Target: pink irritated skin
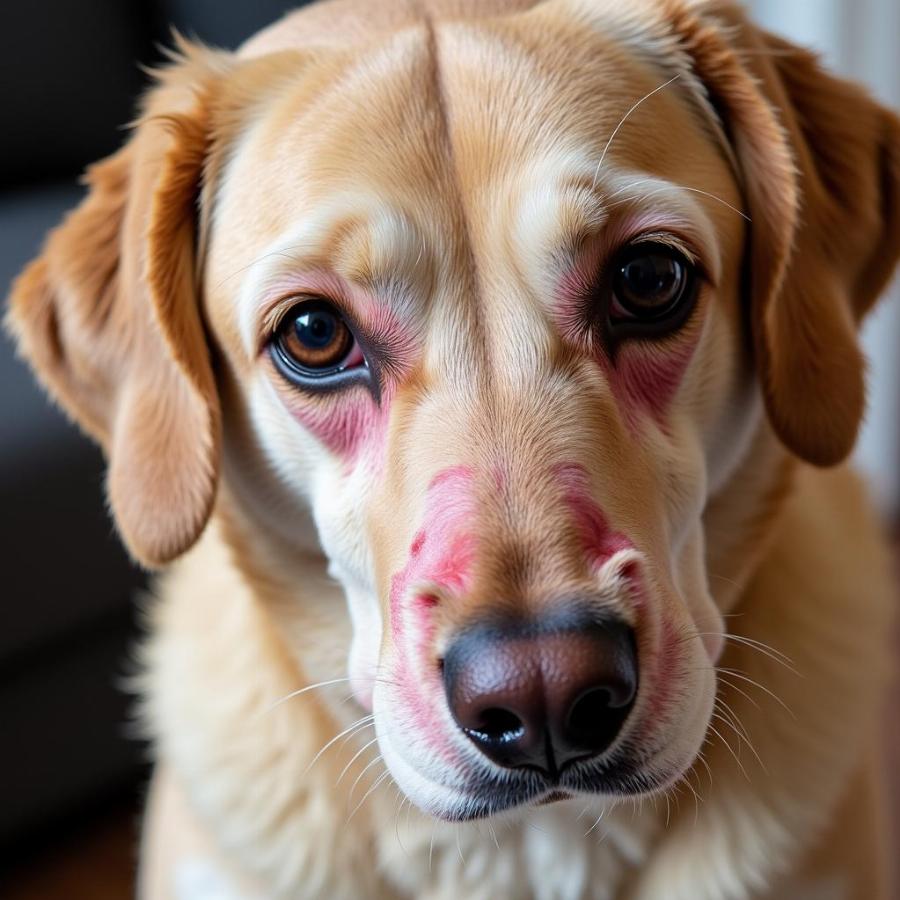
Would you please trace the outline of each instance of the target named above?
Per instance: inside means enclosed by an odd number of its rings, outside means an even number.
[[[444,706],[443,688],[437,673],[434,651],[435,622],[432,609],[440,602],[438,595],[459,595],[469,589],[476,552],[476,540],[470,529],[477,507],[473,489],[474,473],[468,466],[456,466],[441,471],[429,485],[422,524],[412,541],[406,566],[392,577],[390,593],[391,634],[396,653],[393,676],[410,723],[423,741],[445,758],[455,759],[452,748],[442,738],[445,726],[439,712]]]
[[[635,344],[620,347],[615,363],[604,357],[597,359],[606,375],[617,402],[630,429],[635,432],[639,423],[641,412],[647,412],[660,427],[664,427],[667,413],[693,355],[696,344],[692,342],[688,345],[660,347],[645,347]]]
[[[583,550],[591,568],[595,571],[608,561],[613,555],[623,550],[635,549],[633,543],[626,537],[611,528],[603,512],[590,495],[588,474],[582,465],[574,463],[563,463],[554,467],[554,475],[557,482],[561,487],[564,499],[573,517],[582,545]]]
[[[634,545],[628,538],[612,529],[602,511],[590,496],[587,471],[579,464],[565,463],[557,466],[554,473],[563,488],[565,500],[574,517],[584,551],[594,571],[598,570],[616,554],[624,550],[635,550]],[[645,730],[649,732],[658,726],[659,718],[669,712],[681,675],[683,644],[675,627],[664,614],[659,620],[660,638],[645,656],[642,666],[648,668],[652,682],[652,688],[648,695]],[[630,585],[629,595],[638,619],[646,619],[648,610],[644,581],[640,574],[638,562],[634,560],[625,563],[620,574]]]
[[[400,321],[386,300],[332,272],[316,269],[283,278],[270,285],[266,293],[265,307],[270,310],[292,304],[303,297],[324,297],[350,314],[369,341],[385,349],[390,360],[390,369],[382,369],[379,400],[363,385],[312,398],[291,386],[286,394],[288,407],[293,416],[350,469],[363,460],[377,471],[383,461],[391,404],[400,381],[414,366],[417,343],[411,329]]]
[[[676,697],[676,689],[682,677],[682,656],[684,643],[683,639],[679,639],[679,633],[668,617],[663,615],[660,620],[660,637],[656,651],[653,655],[652,688],[648,694],[645,716],[645,729],[648,733],[659,727],[660,720],[671,714],[673,701]]]
[[[597,239],[587,242],[569,268],[559,276],[556,292],[556,318],[564,338],[587,349],[604,373],[625,421],[634,434],[647,414],[660,426],[664,426],[666,416],[696,347],[696,339],[655,341],[625,340],[612,357],[608,348],[598,347],[592,333],[586,330],[584,302],[596,284],[601,267],[613,259],[617,249],[640,239],[641,235],[670,234],[691,231],[684,220],[653,213],[642,213],[621,218],[608,225]]]
[[[297,421],[318,438],[328,450],[336,456],[350,469],[364,459],[375,468],[382,459],[389,419],[393,390],[383,389],[380,404],[375,401],[367,387],[360,385],[326,398],[316,398],[315,405],[310,405],[307,397],[290,397],[290,411]]]

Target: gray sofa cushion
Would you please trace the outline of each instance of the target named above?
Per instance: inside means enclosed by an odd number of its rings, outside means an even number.
[[[218,47],[234,48],[256,32],[280,18],[287,12],[305,4],[300,0],[255,0],[251,2],[222,3],[218,0],[158,0],[156,5],[161,18],[177,28],[189,37],[194,37]]]

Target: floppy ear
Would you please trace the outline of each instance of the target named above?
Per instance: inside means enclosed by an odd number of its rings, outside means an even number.
[[[687,5],[668,3],[678,38],[728,134],[741,170],[745,198],[752,221],[746,273],[749,282],[751,326],[758,370],[770,420],[783,443],[801,458],[821,466],[838,463],[852,450],[865,407],[865,364],[857,339],[857,324],[885,287],[900,253],[900,121],[858,86],[826,74],[813,54],[752,26],[738,7],[724,3]]]
[[[186,54],[160,76],[131,141],[115,155],[89,169],[86,179],[90,194],[47,239],[41,255],[26,268],[13,285],[7,322],[22,351],[52,396],[104,448],[108,458],[107,495],[121,535],[134,557],[148,567],[167,562],[188,548],[203,529],[214,501],[219,455],[219,407],[209,353],[199,313],[194,258],[196,198],[207,148],[207,131],[201,104],[223,63],[219,55],[181,45]]]

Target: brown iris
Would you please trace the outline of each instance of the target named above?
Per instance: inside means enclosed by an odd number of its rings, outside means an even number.
[[[340,370],[353,348],[354,336],[337,310],[329,302],[322,300],[310,300],[300,303],[291,309],[280,325],[276,338],[278,348],[283,355],[301,370],[313,375],[325,375]]]
[[[694,297],[695,277],[694,267],[683,254],[671,247],[657,243],[646,242],[628,246],[616,262],[613,272],[612,291],[619,308],[619,314],[634,322],[663,326],[678,324],[672,320],[681,318],[680,314],[686,312]]]

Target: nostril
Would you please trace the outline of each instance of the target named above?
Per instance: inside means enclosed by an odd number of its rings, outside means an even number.
[[[589,690],[580,695],[571,708],[565,721],[564,741],[574,749],[590,750],[596,752],[606,748],[616,736],[628,713],[633,695],[625,697],[622,692],[606,687],[598,687]]]
[[[577,746],[592,747],[604,742],[607,734],[611,730],[610,711],[615,708],[611,692],[605,688],[597,688],[582,694],[571,708],[566,723],[566,732],[570,741]]]
[[[567,729],[574,734],[590,733],[614,705],[610,691],[605,688],[597,688],[586,692],[580,696],[570,710],[567,723]]]
[[[508,710],[494,707],[486,709],[481,712],[475,726],[466,730],[475,736],[493,743],[507,743],[517,740],[523,736],[525,731],[525,726],[522,720],[514,713]]]

